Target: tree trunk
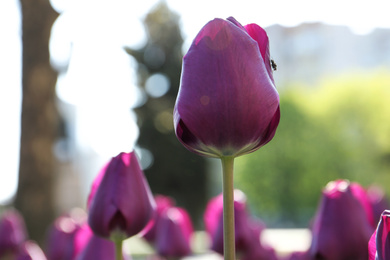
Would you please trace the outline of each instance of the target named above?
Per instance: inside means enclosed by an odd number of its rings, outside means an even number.
[[[52,152],[57,133],[57,127],[58,115],[55,104],[55,89],[57,74],[50,65],[49,44],[50,33],[53,24],[58,15],[51,7],[49,0],[20,0],[22,16],[22,84],[23,92],[21,126],[21,138],[19,180],[18,189],[14,205],[24,216],[30,238],[42,245],[48,225],[53,221],[54,215],[53,185],[55,166],[55,160]]]

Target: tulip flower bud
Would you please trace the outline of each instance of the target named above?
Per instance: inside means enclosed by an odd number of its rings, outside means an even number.
[[[48,260],[71,260],[75,258],[75,257],[83,246],[84,246],[82,241],[76,242],[76,237],[82,228],[86,223],[87,217],[86,213],[80,209],[73,209],[70,213],[59,217],[55,220],[49,231],[46,252]]]
[[[115,256],[115,246],[113,242],[109,240],[99,237],[95,235],[92,235],[89,239],[86,246],[85,247],[76,258],[76,260],[107,260],[116,259]],[[128,254],[123,254],[123,260],[132,260],[131,256],[127,255]]]
[[[184,209],[176,207],[171,207],[162,212],[160,219],[156,227],[156,249],[158,254],[162,256],[169,257],[183,257],[188,255],[192,252],[191,247],[191,238],[193,233],[193,229],[191,220],[188,214]]]
[[[113,236],[118,236],[122,239],[133,236],[142,230],[153,216],[155,203],[148,184],[144,176],[134,152],[129,153],[121,153],[109,162],[103,176],[98,176],[98,178],[102,177],[94,195],[89,197],[90,203],[88,222],[94,233],[102,237],[109,238],[113,238]]]
[[[266,227],[261,221],[253,219],[248,213],[245,194],[237,188],[234,192],[234,211],[235,217],[234,221],[235,229],[235,243],[238,254],[242,252],[248,253],[245,257],[249,260],[251,258],[249,253],[259,255],[259,251],[263,252],[267,251],[260,245],[260,233]],[[209,235],[212,243],[211,248],[214,251],[223,254],[223,207],[222,194],[221,194],[211,199],[207,205],[204,215],[204,219],[206,231]],[[254,246],[260,247],[255,250]]]
[[[27,239],[27,233],[24,221],[22,217],[16,210],[12,209],[13,210],[6,210],[0,218],[0,257],[1,257],[8,252],[13,252],[17,251],[19,246]]]
[[[156,239],[156,228],[159,224],[159,222],[164,211],[165,211],[170,208],[175,206],[175,204],[174,200],[170,197],[162,195],[156,195],[155,198],[156,206],[156,210],[155,214],[153,218],[146,228],[140,233],[142,233],[142,237],[146,239],[149,243],[154,243]]]
[[[382,214],[376,230],[371,237],[369,244],[369,260],[386,260],[390,258],[390,210],[385,210]]]
[[[368,257],[368,252],[367,245],[373,230],[363,206],[354,193],[349,182],[344,181],[331,182],[327,185],[323,192],[321,201],[313,223],[312,234],[312,243],[310,249],[310,255],[315,259],[344,260],[348,259],[361,260],[366,260]]]
[[[279,97],[274,85],[269,55],[268,36],[261,27],[253,24],[242,27],[232,16],[226,20],[220,19],[214,19],[204,26],[198,34],[183,59],[183,63],[180,87],[174,109],[174,124],[176,136],[183,145],[191,151],[204,156],[220,158],[226,156],[236,157],[256,150],[267,143],[273,138],[280,119],[279,102]]]

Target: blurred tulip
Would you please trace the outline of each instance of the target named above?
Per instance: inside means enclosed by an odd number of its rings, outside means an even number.
[[[25,241],[19,248],[19,250],[16,256],[15,260],[45,260],[47,259],[41,248],[34,242],[32,241]]]
[[[75,259],[84,249],[93,235],[93,233],[88,224],[89,223],[84,223],[77,231],[74,238],[74,245]]]
[[[289,254],[286,258],[283,259],[285,260],[312,260],[312,258],[310,258],[310,255],[308,251],[296,251],[298,252],[293,252]]]
[[[47,243],[47,249],[46,251],[48,260],[73,260],[77,254],[80,249],[75,241],[76,235],[80,230],[82,226],[86,223],[87,216],[85,212],[81,209],[73,209],[70,213],[63,216],[58,217],[54,222],[49,231]]]
[[[277,256],[274,249],[268,245],[263,243],[260,238],[262,232],[265,228],[263,222],[257,219],[250,218],[248,222],[248,227],[250,232],[246,240],[246,244],[242,246],[243,249],[239,252],[241,255],[241,260],[277,260]],[[238,245],[237,248],[241,248]]]
[[[259,254],[265,251],[260,242],[260,235],[265,226],[261,221],[253,219],[250,215],[247,209],[246,198],[245,194],[241,191],[235,188],[234,193],[234,211],[235,217],[234,221],[235,229],[235,242],[237,253],[248,252],[253,249],[252,254]],[[211,249],[219,254],[223,254],[223,200],[222,193],[210,200],[206,207],[204,218],[205,228],[211,239]],[[250,258],[249,253],[246,257]]]
[[[174,200],[170,197],[162,195],[157,195],[153,198],[155,198],[156,206],[156,210],[155,214],[153,218],[145,229],[141,232],[141,236],[146,239],[149,243],[154,243],[156,238],[156,227],[161,218],[162,213],[169,208],[175,206],[175,204]]]
[[[312,231],[312,243],[310,249],[310,256],[316,259],[339,260],[366,260],[368,256],[367,244],[373,231],[373,229],[367,218],[366,212],[361,203],[354,195],[349,181],[338,181],[336,182],[330,182],[323,191],[321,201],[314,220]]]
[[[129,153],[121,153],[109,162],[103,176],[98,175],[98,178],[102,177],[99,185],[91,190],[96,193],[90,197],[90,204],[88,221],[90,226],[94,233],[102,237],[109,238],[113,236],[119,236],[123,239],[130,237],[140,232],[147,224],[154,214],[155,203],[148,184],[139,165],[139,163],[134,152]]]
[[[353,183],[350,183],[350,186],[352,193],[356,199],[360,202],[366,214],[367,219],[370,224],[374,227],[376,227],[376,224],[374,220],[374,215],[373,208],[367,193],[366,189],[365,189],[359,184],[355,182],[351,182]],[[340,180],[337,182],[340,182],[343,186],[342,182],[346,180]]]
[[[96,236],[96,235],[92,234],[85,247],[76,258],[76,260],[111,260],[116,259],[115,256],[115,243],[110,240]],[[132,258],[128,255],[123,253],[123,259],[125,260],[129,260]]]
[[[205,230],[211,239],[211,248],[215,251],[221,254],[223,253],[223,195],[222,193],[209,200],[207,204],[204,214],[204,220]],[[246,196],[241,190],[235,189],[234,192],[234,210],[236,215],[236,209],[237,207],[240,211],[244,210],[244,214],[246,215],[245,209],[246,205]],[[236,221],[241,217],[237,215],[235,218],[235,226],[241,224]],[[240,232],[239,230],[235,230],[235,241],[237,241],[237,236]]]
[[[382,214],[378,225],[376,230],[371,237],[369,244],[369,260],[386,260],[390,259],[390,210],[385,210]]]
[[[110,163],[106,163],[100,170],[97,175],[94,179],[92,185],[91,184],[91,189],[87,199],[87,209],[89,210],[92,201],[95,196],[97,190],[104,176],[106,171],[109,164]]]
[[[27,233],[24,221],[21,215],[15,209],[10,209],[5,211],[2,215],[0,219],[0,258],[8,252],[17,252],[18,248],[27,238]]]
[[[176,257],[174,258],[183,257],[192,254],[191,245],[191,239],[193,232],[192,222],[187,212],[182,208],[174,207],[170,207],[162,212],[160,219],[156,227],[156,249],[158,254],[165,257]]]
[[[187,149],[198,154],[211,157],[238,156],[255,151],[267,143],[273,138],[280,119],[279,102],[279,97],[274,85],[270,62],[268,38],[266,33],[259,25],[251,24],[244,27],[231,17],[226,20],[220,19],[214,19],[203,27],[194,40],[183,60],[181,83],[174,109],[174,120],[175,132],[179,140]]]

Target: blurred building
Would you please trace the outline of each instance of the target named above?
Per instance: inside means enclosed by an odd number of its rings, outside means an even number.
[[[329,76],[336,76],[347,72],[385,68],[390,69],[390,29],[377,29],[366,35],[358,35],[354,33],[346,26],[338,26],[319,23],[305,23],[295,27],[285,27],[278,25],[274,25],[266,28],[270,41],[270,47],[271,55],[278,66],[278,70],[274,74],[276,80],[279,87],[298,82],[309,84],[313,84],[324,77]]]

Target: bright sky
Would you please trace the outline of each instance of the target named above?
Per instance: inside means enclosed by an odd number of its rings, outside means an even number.
[[[121,47],[126,45],[141,46],[145,41],[145,35],[141,21],[144,16],[157,0],[130,1],[126,0],[52,0],[54,7],[61,14],[54,27],[52,35],[51,49],[53,64],[59,66],[70,61],[68,74],[61,76],[57,88],[57,92],[61,100],[74,106],[76,110],[74,121],[77,146],[80,151],[92,150],[104,161],[122,151],[128,151],[132,148],[137,137],[137,128],[129,109],[135,104],[137,95],[135,73],[132,66],[133,62]],[[210,20],[216,17],[225,18],[233,16],[244,25],[253,22],[265,27],[274,24],[294,26],[303,22],[322,21],[330,24],[350,26],[356,33],[365,33],[377,27],[390,27],[388,12],[390,5],[388,0],[355,1],[349,0],[323,0],[319,1],[301,0],[270,0],[266,1],[252,0],[229,1],[223,0],[199,0],[195,1],[177,0],[166,0],[169,6],[180,15],[186,49],[201,27]],[[0,34],[2,39],[0,45],[0,116],[1,120],[0,143],[1,172],[0,177],[0,202],[10,200],[16,191],[19,154],[21,85],[20,21],[17,0],[1,0],[0,5]],[[102,103],[110,105],[102,106]]]

